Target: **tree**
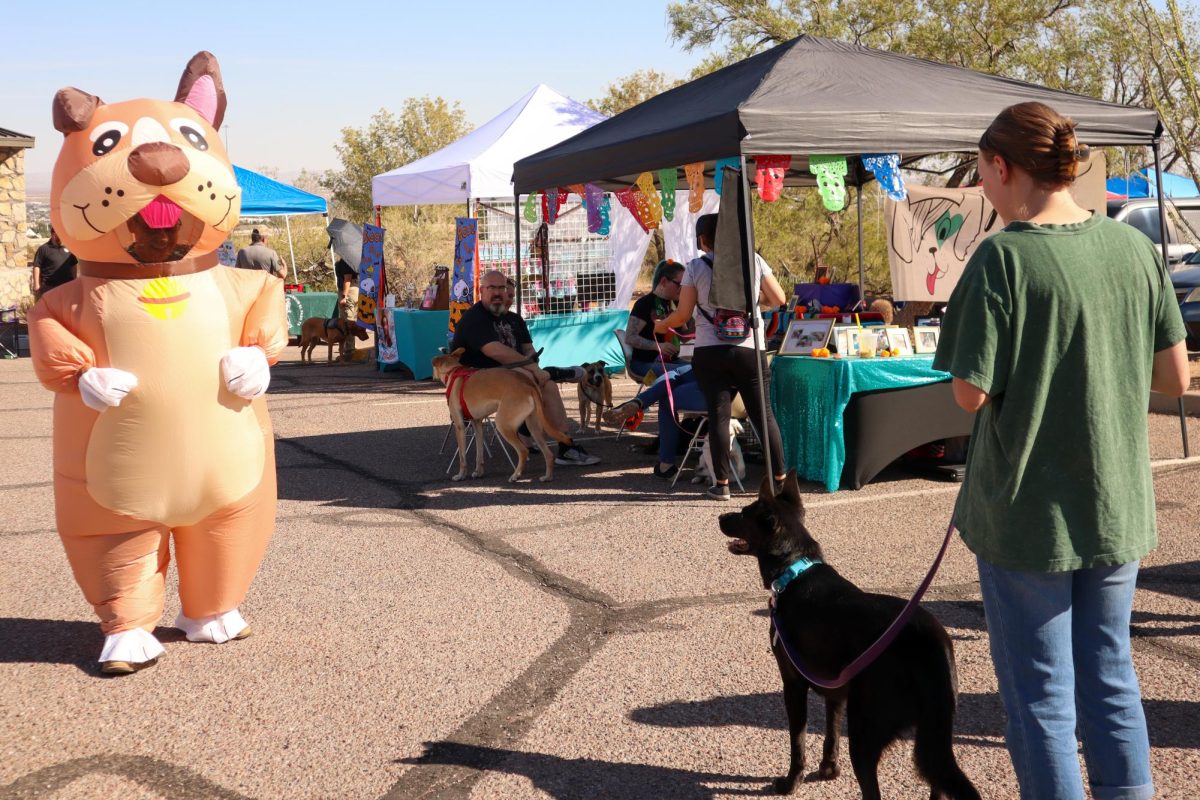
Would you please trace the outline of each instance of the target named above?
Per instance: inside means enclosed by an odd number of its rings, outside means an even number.
[[[614,116],[659,94],[681,84],[682,80],[676,79],[652,69],[636,71],[608,85],[604,96],[587,101],[587,105],[594,110],[607,116]]]
[[[1200,146],[1200,89],[1197,78],[1200,63],[1194,44],[1200,34],[1200,25],[1193,9],[1182,10],[1176,0],[1167,0],[1165,12],[1160,12],[1150,0],[1134,0],[1116,3],[1118,15],[1132,38],[1140,43],[1134,54],[1140,70],[1141,87],[1158,114],[1168,135],[1170,148],[1164,155],[1164,171],[1181,162],[1192,178],[1200,186],[1200,173],[1191,156]]]
[[[471,130],[466,121],[465,113],[457,102],[451,105],[441,97],[406,98],[399,116],[381,108],[364,128],[343,128],[341,142],[334,145],[343,169],[326,171],[320,185],[329,190],[340,215],[356,221],[374,220],[371,196],[371,178],[428,155],[460,138]]]
[[[1156,11],[1157,0],[778,0],[680,0],[667,6],[672,38],[686,50],[711,49],[693,77],[806,33],[841,40],[1067,90],[1125,104],[1155,106],[1174,142],[1168,162],[1188,156],[1200,143],[1200,100],[1195,93],[1197,65],[1193,47],[1198,29],[1192,12],[1180,12],[1176,0],[1167,0],[1167,12]],[[842,244],[837,214],[824,219],[819,204],[794,203],[777,207],[757,206],[755,227],[764,226],[759,241],[765,253],[771,242],[790,241],[796,246],[785,257],[806,264],[836,257]],[[950,156],[939,159],[937,168],[951,167],[948,185],[961,185],[973,171],[971,156]],[[865,249],[869,263],[881,249],[871,238],[877,226],[868,226]],[[807,256],[798,232],[806,230],[812,256]],[[864,195],[867,209],[873,207],[869,189]],[[1110,165],[1122,160],[1110,153]]]

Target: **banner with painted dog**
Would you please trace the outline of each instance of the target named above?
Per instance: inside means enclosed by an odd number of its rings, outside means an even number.
[[[981,241],[1005,226],[979,187],[952,189],[925,186],[908,183],[906,187],[908,196],[904,201],[885,200],[885,215],[888,233],[888,252],[894,299],[903,301],[947,302],[968,260]],[[1105,173],[1106,165],[1103,151],[1094,151],[1088,161],[1080,164],[1070,191],[1078,204],[1094,213],[1106,213]]]

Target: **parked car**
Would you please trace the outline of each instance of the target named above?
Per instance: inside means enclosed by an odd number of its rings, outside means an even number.
[[[1190,198],[1168,198],[1166,202],[1168,209],[1167,231],[1168,241],[1168,258],[1174,265],[1198,250],[1193,242],[1200,241],[1200,197]],[[1156,244],[1161,244],[1161,234],[1157,198],[1140,198],[1124,200],[1111,200],[1106,204],[1109,218],[1129,224],[1148,236]]]
[[[1187,347],[1190,352],[1200,350],[1200,251],[1189,256],[1179,268],[1173,271],[1170,275],[1188,333]]]

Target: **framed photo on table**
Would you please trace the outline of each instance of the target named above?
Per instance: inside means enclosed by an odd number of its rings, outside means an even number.
[[[913,343],[907,328],[899,326],[887,326],[885,329],[887,338],[888,348],[899,351],[900,355],[906,356],[915,354]]]
[[[828,319],[793,319],[789,325],[780,346],[779,355],[811,355],[813,349],[825,347],[829,340],[834,320]]]
[[[940,335],[940,327],[934,326],[917,326],[913,328],[914,340],[913,344],[915,353],[920,354],[930,354],[936,352],[937,347]]]
[[[860,338],[862,330],[856,326],[840,326],[835,329],[834,336],[834,343],[837,351],[842,357],[857,356],[859,352]]]

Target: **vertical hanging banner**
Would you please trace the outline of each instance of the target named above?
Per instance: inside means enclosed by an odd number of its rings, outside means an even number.
[[[359,269],[359,297],[356,322],[361,327],[370,331],[375,331],[377,305],[380,299],[379,291],[382,274],[384,229],[364,223],[362,253]]]
[[[474,292],[476,265],[476,248],[478,225],[478,220],[471,218],[456,218],[455,245],[453,271],[451,281],[447,340],[452,339],[458,322],[462,315],[474,302]]]

